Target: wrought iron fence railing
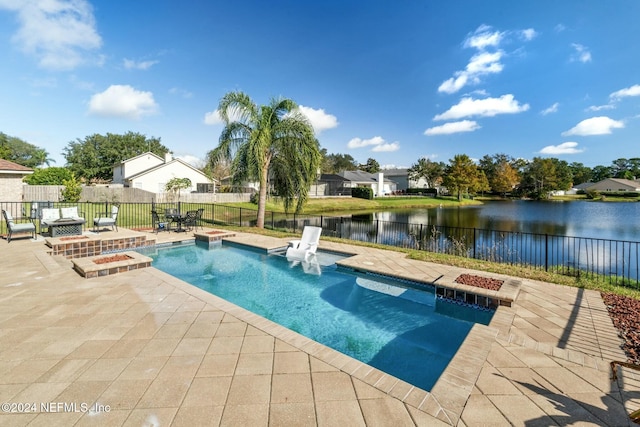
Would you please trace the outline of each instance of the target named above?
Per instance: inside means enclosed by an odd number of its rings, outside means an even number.
[[[640,289],[640,242],[519,232],[405,223],[369,219],[356,216],[322,216],[287,214],[269,211],[265,215],[265,227],[273,229],[300,233],[305,225],[321,226],[323,235],[359,241],[454,255],[577,276],[583,275],[619,285]],[[257,219],[257,210],[209,203],[178,203],[119,203],[118,226],[133,229],[151,229],[153,225],[151,211],[155,210],[162,213],[169,208],[175,208],[181,211],[203,209],[202,225],[226,224],[240,226],[255,226]],[[111,202],[88,203],[40,202],[0,202],[0,208],[11,212],[14,217],[27,217],[37,223],[40,210],[45,207],[77,206],[86,219],[85,230],[93,225],[93,218],[110,211]],[[0,233],[6,234],[6,225],[3,220]]]

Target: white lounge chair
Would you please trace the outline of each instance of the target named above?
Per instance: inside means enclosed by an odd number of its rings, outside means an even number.
[[[322,228],[314,226],[305,226],[300,240],[294,240],[289,242],[289,246],[286,252],[287,259],[292,260],[303,260],[308,262],[311,257],[315,256],[316,251],[318,246]]]

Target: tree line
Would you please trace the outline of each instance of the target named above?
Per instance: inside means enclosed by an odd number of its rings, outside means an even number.
[[[220,180],[230,177],[235,181],[252,180],[260,182],[259,214],[264,202],[267,186],[284,199],[286,208],[300,209],[308,194],[308,186],[317,179],[317,171],[324,173],[337,173],[347,170],[361,170],[373,173],[380,172],[380,164],[372,157],[360,165],[350,154],[330,153],[321,148],[308,119],[301,114],[295,101],[284,98],[272,99],[269,105],[257,105],[243,92],[230,92],[221,99],[218,109],[225,124],[217,147],[210,151],[200,169],[210,177]],[[540,198],[547,197],[553,190],[567,190],[573,185],[612,177],[630,179],[640,177],[640,158],[615,159],[610,166],[598,166],[591,168],[577,162],[570,163],[556,158],[535,157],[531,160],[517,159],[505,154],[486,155],[476,162],[465,154],[457,154],[447,164],[420,157],[407,171],[411,180],[424,179],[430,188],[442,185],[460,198],[464,195],[488,192]],[[85,183],[111,181],[113,164],[146,152],[152,152],[162,157],[170,150],[162,144],[160,138],[150,137],[133,132],[122,135],[108,133],[104,135],[94,134],[68,143],[63,152],[66,162],[65,167],[50,167],[51,160],[45,149],[0,132],[0,157],[36,170],[24,180],[30,184],[59,184],[73,180]]]
[[[640,158],[620,158],[613,161],[611,166],[598,166],[590,168],[578,162],[569,163],[555,158],[535,157],[531,160],[519,159],[503,154],[485,155],[476,163],[466,155],[460,154],[451,159],[448,164],[441,162],[434,162],[425,158],[420,159],[408,169],[408,178],[415,180],[424,179],[430,188],[441,184],[460,198],[465,194],[475,194],[489,192],[504,196],[509,195],[541,199],[548,198],[551,192],[559,190],[565,191],[576,185],[589,182],[597,182],[607,178],[618,178],[634,180],[640,176]]]

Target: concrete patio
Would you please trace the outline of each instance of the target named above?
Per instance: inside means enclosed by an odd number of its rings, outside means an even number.
[[[0,426],[166,425],[279,426],[400,426],[561,425],[629,426],[628,414],[640,407],[640,372],[620,367],[618,381],[610,381],[610,361],[627,359],[598,292],[524,280],[512,307],[499,307],[489,326],[476,325],[432,390],[426,392],[299,335],[151,267],[86,280],[73,270],[69,259],[50,255],[43,239],[0,240],[3,262],[0,280],[0,403],[7,403],[0,414]],[[470,271],[406,259],[401,253],[322,241],[319,248],[355,254],[344,263],[361,270],[370,270],[415,280],[432,281]],[[265,249],[286,246],[286,240],[241,233],[229,240]],[[192,234],[165,233],[147,235],[163,243],[190,239]],[[131,232],[123,229],[102,234],[124,236]]]

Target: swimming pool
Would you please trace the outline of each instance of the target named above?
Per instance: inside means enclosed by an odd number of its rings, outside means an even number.
[[[153,258],[154,267],[290,329],[423,389],[429,392],[475,323],[488,324],[494,312],[464,306],[435,297],[433,287],[421,285],[421,289],[410,288],[407,284],[376,275],[363,274],[337,268],[334,261],[341,256],[319,253],[319,263],[312,266],[290,262],[285,257],[224,244],[196,244],[140,251]]]

